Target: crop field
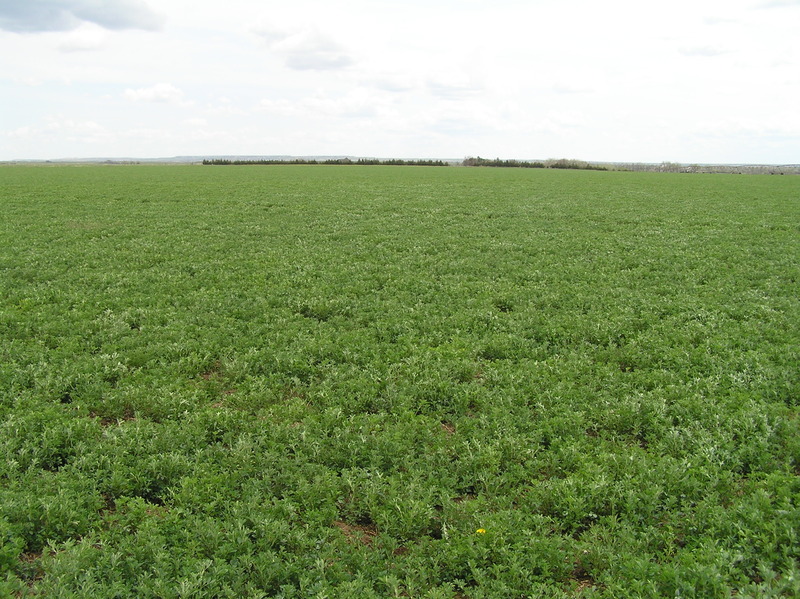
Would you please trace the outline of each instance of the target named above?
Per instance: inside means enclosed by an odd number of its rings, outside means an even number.
[[[75,598],[337,598],[798,597],[800,584],[800,178],[516,169],[293,165],[289,166],[0,166],[0,596]]]

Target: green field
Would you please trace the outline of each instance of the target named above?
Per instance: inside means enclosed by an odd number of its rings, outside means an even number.
[[[224,597],[420,597],[437,598],[608,597],[798,597],[800,589],[800,178],[512,169],[332,166],[0,167],[0,596],[123,598]]]

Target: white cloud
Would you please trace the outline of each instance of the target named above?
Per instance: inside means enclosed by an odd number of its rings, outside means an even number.
[[[161,142],[175,140],[176,135],[171,129],[165,128],[143,127],[139,127],[127,130],[122,134],[126,137],[134,139],[141,139],[149,141],[157,141]]]
[[[679,48],[679,52],[683,55],[689,57],[713,57],[720,56],[727,53],[727,51],[717,47],[708,45],[698,45],[694,46],[686,46]]]
[[[467,77],[462,77],[456,74],[448,73],[442,73],[431,78],[427,81],[426,86],[430,93],[437,97],[451,99],[461,99],[471,97],[478,94],[483,90],[481,85]]]
[[[261,99],[259,106],[260,110],[267,113],[286,116],[296,116],[303,113],[303,108],[298,103],[290,101],[286,99]]]
[[[260,102],[260,109],[264,112],[281,115],[312,118],[321,117],[362,118],[375,117],[387,111],[387,104],[379,95],[364,88],[357,88],[343,95],[319,94],[296,101],[291,101],[284,99],[265,99]]]
[[[158,128],[154,127],[139,127],[126,130],[122,133],[122,137],[131,142],[137,144],[144,142],[146,144],[153,144],[158,147],[168,145],[181,147],[185,144],[191,144],[208,141],[223,143],[229,143],[233,140],[241,142],[241,138],[247,132],[239,132],[235,134],[230,131],[210,131],[202,127],[195,127],[188,131],[178,131],[169,127]],[[191,154],[203,152],[182,152],[177,148],[172,154]],[[162,156],[170,155],[162,152]],[[213,150],[206,153],[215,153]]]
[[[719,25],[738,24],[738,20],[727,17],[721,17],[716,15],[714,16],[710,16],[703,19],[704,24],[712,26]]]
[[[58,46],[60,50],[67,52],[86,51],[91,51],[100,49],[105,45],[108,38],[107,31],[95,25],[89,24],[85,24],[67,34]]]
[[[584,84],[582,84],[578,81],[574,82],[566,81],[559,81],[552,86],[552,91],[558,94],[564,94],[568,95],[575,94],[582,94],[591,93],[594,89]]]
[[[135,102],[143,102],[164,103],[184,105],[191,104],[184,101],[184,93],[179,89],[173,85],[168,83],[159,83],[149,87],[134,89],[126,89],[124,93],[124,97]]]
[[[98,143],[108,139],[113,136],[108,129],[93,121],[79,121],[67,120],[60,124],[60,129],[66,132],[66,139],[69,141],[78,141],[84,143]]]
[[[751,138],[767,137],[772,138],[791,138],[800,136],[800,117],[788,113],[786,114],[768,115],[760,117],[752,116],[733,117],[713,119],[695,128],[694,133],[700,137],[725,139],[730,137]]]
[[[396,93],[407,92],[411,91],[420,86],[419,82],[415,81],[414,77],[403,74],[393,74],[389,75],[383,74],[378,74],[361,80],[363,84],[383,91]]]
[[[759,4],[759,8],[767,8],[765,9],[774,8],[797,7],[800,7],[800,0],[770,0]]]
[[[226,104],[220,105],[208,105],[204,110],[205,114],[212,116],[246,116],[249,112],[239,107]]]
[[[116,0],[112,2],[107,0],[0,0],[0,29],[21,33],[27,33],[49,31],[67,31],[77,28],[83,23],[93,23],[104,28],[115,30],[130,29],[157,30],[161,27],[163,19],[142,0]]]
[[[23,126],[7,133],[9,137],[22,140],[38,141],[45,144],[49,139],[62,138],[70,142],[76,142],[82,144],[94,144],[104,142],[114,136],[107,128],[92,120],[77,120],[60,117],[50,117],[42,126]]]
[[[1,71],[0,159],[50,155],[137,156],[211,153],[360,154],[386,157],[490,155],[511,158],[573,157],[594,160],[655,160],[796,162],[800,138],[792,119],[800,92],[800,54],[794,17],[800,3],[763,0],[678,0],[657,14],[639,1],[613,0],[609,3],[499,0],[491,5],[469,0],[411,1],[405,9],[375,0],[345,0],[341,3],[301,0],[274,6],[249,0],[227,0],[222,4],[165,0],[0,0],[0,54],[9,57]],[[156,9],[164,14],[171,26],[151,33]],[[109,30],[126,26],[142,28],[116,36]],[[102,140],[89,147],[76,139]],[[717,122],[713,129],[699,129],[701,123]],[[62,114],[48,127],[47,115]],[[742,114],[753,120],[742,129]],[[253,28],[264,17],[268,26]]]
[[[28,138],[33,135],[34,131],[30,126],[23,126],[6,133],[7,136],[13,138]]]
[[[347,53],[343,46],[325,34],[314,28],[307,28],[291,31],[276,30],[264,26],[254,29],[255,33],[264,40],[270,49],[282,58],[285,65],[291,69],[298,70],[325,70],[340,69],[351,65],[355,62]]]

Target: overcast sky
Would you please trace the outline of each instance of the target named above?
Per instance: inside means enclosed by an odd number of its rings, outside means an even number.
[[[338,0],[286,0],[279,2],[252,0],[0,0],[0,160],[78,157],[166,157],[178,155],[346,155],[407,158],[457,158],[476,156],[526,159],[567,158],[606,161],[800,164],[800,0],[675,0],[655,3],[638,0]]]

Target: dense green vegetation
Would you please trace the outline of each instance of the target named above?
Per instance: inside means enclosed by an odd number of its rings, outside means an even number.
[[[210,168],[183,166],[4,167],[0,174],[0,595],[42,597],[699,597],[796,597],[800,592],[800,419],[800,180],[793,178],[511,169],[286,166]]]

